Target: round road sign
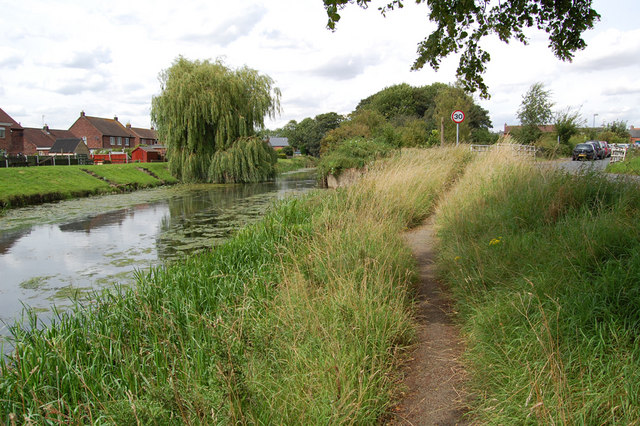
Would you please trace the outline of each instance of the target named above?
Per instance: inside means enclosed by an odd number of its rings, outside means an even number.
[[[451,118],[453,122],[458,123],[458,124],[463,122],[465,118],[465,116],[464,112],[460,110],[456,110],[451,114]]]

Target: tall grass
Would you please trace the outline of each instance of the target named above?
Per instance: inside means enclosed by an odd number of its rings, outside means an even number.
[[[637,219],[640,209],[640,193],[637,187],[613,181],[596,174],[572,176],[535,166],[500,153],[484,155],[469,166],[465,174],[440,207],[436,216],[437,232],[440,240],[439,269],[451,286],[458,304],[468,346],[467,356],[476,397],[474,414],[479,422],[494,424],[533,423],[556,424],[637,424],[640,420],[640,348],[638,334],[640,323],[640,224]]]
[[[337,191],[316,192],[301,200],[288,200],[279,204],[260,222],[242,230],[234,238],[214,250],[162,268],[140,273],[137,287],[103,293],[93,305],[59,317],[56,325],[43,330],[15,327],[16,353],[1,362],[0,403],[2,418],[22,423],[52,422],[130,424],[270,423],[283,424],[373,423],[385,412],[397,390],[395,364],[413,337],[411,304],[413,264],[409,251],[401,242],[400,232],[431,213],[438,198],[459,174],[470,157],[466,150],[407,151],[376,167],[358,185]]]

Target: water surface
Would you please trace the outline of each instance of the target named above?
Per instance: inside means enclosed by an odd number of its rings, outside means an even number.
[[[312,172],[286,175],[270,183],[235,185],[181,185],[157,188],[124,194],[101,196],[10,210],[0,221],[0,336],[8,336],[7,326],[20,317],[24,306],[39,313],[39,317],[46,323],[50,320],[52,306],[63,308],[71,305],[73,298],[87,299],[97,290],[110,287],[117,283],[128,284],[133,281],[134,272],[199,251],[208,250],[226,239],[239,228],[260,218],[268,207],[277,199],[306,191],[317,186]]]

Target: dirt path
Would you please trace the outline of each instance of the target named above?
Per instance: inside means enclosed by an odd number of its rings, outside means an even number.
[[[462,417],[465,411],[463,386],[464,372],[458,360],[463,351],[463,345],[459,337],[459,331],[450,318],[451,306],[444,288],[435,278],[433,238],[433,227],[430,220],[421,226],[407,233],[405,237],[417,261],[419,277],[418,290],[418,313],[419,317],[418,344],[405,370],[405,384],[408,389],[397,407],[393,410],[394,416],[390,423],[398,425],[457,425],[466,424]]]

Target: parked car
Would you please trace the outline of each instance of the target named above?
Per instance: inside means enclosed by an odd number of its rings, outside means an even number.
[[[572,158],[573,161],[586,160],[596,160],[598,155],[595,146],[591,143],[582,143],[575,146],[573,151]]]
[[[611,156],[611,148],[608,143],[609,142],[603,141],[599,141],[604,150],[605,153],[604,158],[607,158]]]
[[[605,153],[603,147],[600,143],[600,141],[591,140],[586,142],[587,144],[591,144],[594,148],[596,152],[596,160],[604,158]]]

